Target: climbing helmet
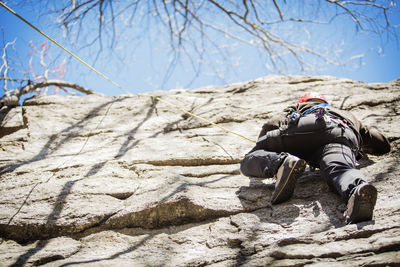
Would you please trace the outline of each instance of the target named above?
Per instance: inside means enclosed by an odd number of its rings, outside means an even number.
[[[328,104],[328,100],[321,94],[314,92],[310,92],[305,94],[299,98],[298,103],[301,103],[306,102],[312,100],[320,100],[327,104]]]

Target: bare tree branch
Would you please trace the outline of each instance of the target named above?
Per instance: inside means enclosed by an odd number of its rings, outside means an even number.
[[[274,5],[278,13],[281,20],[282,22],[284,20],[283,17],[282,13],[276,1],[277,0],[273,0]]]
[[[32,83],[28,82],[28,84],[18,89],[14,89],[12,94],[5,94],[0,100],[0,108],[4,106],[12,107],[14,106],[18,106],[21,96],[34,92],[37,93],[39,89],[51,86],[57,86],[63,88],[71,88],[87,95],[91,94],[95,94],[95,92],[89,89],[83,87],[76,84],[63,81],[59,80],[49,80],[44,82]]]
[[[10,78],[4,77],[0,77],[0,80],[5,80],[9,81],[22,82],[29,81],[29,79],[20,79]]]
[[[4,82],[3,89],[6,93],[8,89],[7,87],[8,85],[7,81],[11,80],[7,77],[9,68],[10,68],[8,64],[6,51],[8,46],[12,45],[15,43],[16,39],[15,39],[11,42],[7,42],[5,46],[3,48],[2,60],[2,64],[0,67],[0,74],[2,73],[3,78]]]
[[[156,43],[160,39],[158,34],[165,34],[169,40],[169,49],[166,53],[172,55],[169,64],[165,69],[165,75],[161,82],[166,83],[175,70],[170,64],[176,64],[180,61],[189,60],[195,76],[199,75],[199,65],[205,64],[206,55],[210,47],[214,49],[215,54],[219,60],[229,58],[227,49],[221,49],[221,40],[225,40],[225,46],[229,46],[231,40],[237,41],[261,51],[275,72],[284,73],[293,62],[297,69],[304,70],[313,65],[309,61],[310,57],[326,64],[338,64],[333,58],[332,54],[311,41],[306,43],[293,37],[296,30],[285,35],[280,29],[287,25],[301,25],[305,23],[324,25],[328,25],[338,20],[351,19],[357,30],[377,34],[387,33],[395,35],[397,25],[392,25],[390,18],[390,13],[395,3],[389,0],[376,1],[368,0],[328,0],[300,1],[297,6],[292,2],[284,0],[249,0],[235,1],[201,0],[197,1],[181,0],[154,0],[150,1],[136,0],[121,1],[111,0],[73,0],[57,2],[58,22],[71,34],[75,34],[74,43],[79,43],[81,47],[95,45],[98,50],[95,56],[95,62],[103,51],[103,43],[111,48],[115,45],[116,38],[127,37],[121,34],[118,22],[122,19],[124,26],[133,27],[137,34],[131,38],[139,43],[141,38],[147,38],[146,34],[155,34],[149,39]],[[295,8],[304,6],[307,12],[297,12]],[[205,43],[198,45],[189,38],[194,38]],[[92,32],[87,36],[82,33],[86,30]],[[307,32],[312,31],[305,27],[303,31]],[[87,38],[84,44],[78,41]],[[192,53],[197,54],[198,58],[194,59]]]
[[[31,92],[35,92],[37,89],[45,87],[54,86],[64,87],[71,88],[85,94],[94,94],[94,91],[91,90],[83,87],[76,84],[60,80],[48,80],[46,81],[29,84],[21,88],[19,94],[20,96]]]

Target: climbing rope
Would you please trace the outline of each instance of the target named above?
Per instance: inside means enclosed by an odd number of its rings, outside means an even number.
[[[43,32],[28,21],[18,14],[13,10],[7,6],[7,5],[0,1],[0,5],[20,19],[25,23],[42,35],[49,40],[55,44],[64,51],[73,57],[86,66],[105,79],[124,92],[128,94],[130,94],[130,92],[125,89],[121,86],[105,75],[99,71],[71,52],[56,41],[52,38]]]
[[[194,117],[198,119],[206,122],[211,125],[215,126],[227,132],[238,136],[249,141],[256,143],[257,142],[240,134],[226,128],[211,121],[207,119],[197,115],[191,112],[180,107],[158,97],[150,94],[138,94],[142,96],[147,96],[151,97],[172,107],[185,113],[192,117]]]
[[[0,0],[0,5],[20,19],[25,23],[42,35],[49,40],[55,44],[64,51],[93,71],[128,95],[134,95],[107,76],[71,52],[49,36],[36,27],[2,2]],[[139,96],[146,96],[152,98],[161,102],[175,109],[179,110],[188,115],[208,123],[209,124],[217,127],[227,132],[235,135],[254,143],[257,142],[240,134],[228,129],[213,122],[207,119],[197,115],[181,107],[164,100],[157,96],[147,93],[137,94]]]

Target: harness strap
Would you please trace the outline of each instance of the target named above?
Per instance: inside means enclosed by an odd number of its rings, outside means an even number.
[[[318,108],[330,106],[329,104],[323,103],[321,104],[319,104],[312,107],[307,110],[303,115],[304,116],[308,114]]]

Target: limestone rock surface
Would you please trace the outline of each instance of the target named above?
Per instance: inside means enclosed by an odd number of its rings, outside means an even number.
[[[217,87],[213,86],[192,90],[157,91],[152,94],[252,140],[256,139],[263,123],[307,91],[315,91],[324,94],[333,105],[353,112],[364,123],[379,130],[389,138],[392,148],[391,153],[381,156],[369,156],[360,161],[358,166],[369,181],[377,187],[379,194],[373,220],[353,225],[345,225],[342,215],[346,208],[338,196],[331,192],[318,171],[307,171],[297,182],[293,198],[284,203],[272,206],[269,202],[274,186],[274,179],[247,178],[239,173],[239,162],[255,143],[172,108],[164,102],[143,96],[123,96],[113,97],[94,95],[82,97],[44,96],[27,100],[22,107],[0,109],[0,266],[44,265],[51,266],[300,266],[400,266],[400,149],[400,80],[387,83],[372,84],[326,76],[315,77],[301,76],[266,76],[252,81]]]

